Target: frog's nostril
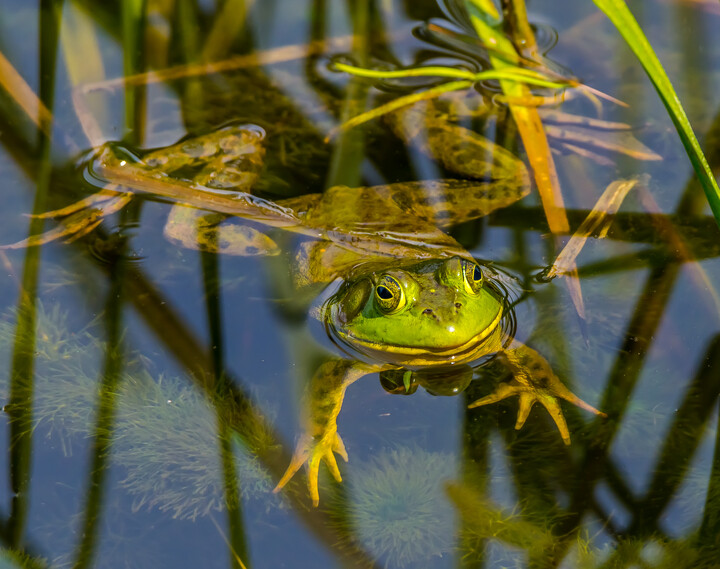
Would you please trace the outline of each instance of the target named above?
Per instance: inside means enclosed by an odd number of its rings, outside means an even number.
[[[462,307],[462,303],[458,302],[457,302],[453,305],[458,309]]]
[[[423,315],[427,315],[432,316],[434,315],[433,310],[429,308],[426,308],[422,313]]]

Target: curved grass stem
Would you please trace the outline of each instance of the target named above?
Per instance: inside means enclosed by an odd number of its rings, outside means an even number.
[[[461,90],[468,88],[472,85],[472,81],[459,81],[446,83],[440,86],[423,91],[400,97],[390,102],[360,114],[339,125],[328,133],[326,141],[331,139],[339,132],[351,129],[364,123],[420,101],[436,98],[445,93]]]
[[[535,86],[554,89],[565,88],[571,83],[567,80],[551,79],[537,71],[518,67],[499,70],[494,69],[477,72],[442,66],[434,66],[411,68],[399,70],[375,70],[358,67],[347,64],[336,62],[334,65],[337,70],[361,77],[380,79],[390,79],[416,77],[441,77],[465,80],[472,82],[487,80],[507,80],[520,82]]]
[[[458,78],[458,81],[452,81],[423,91],[400,97],[390,102],[358,115],[343,123],[327,134],[326,141],[331,139],[339,132],[348,130],[364,123],[420,101],[436,98],[445,93],[467,89],[477,82],[485,80],[513,81],[546,88],[557,89],[566,87],[570,84],[566,81],[550,80],[539,72],[518,67],[510,69],[495,69],[474,73],[470,71],[441,66],[432,66],[390,71],[373,70],[342,63],[335,63],[336,69],[359,77],[382,79],[390,79],[427,76],[432,77]]]

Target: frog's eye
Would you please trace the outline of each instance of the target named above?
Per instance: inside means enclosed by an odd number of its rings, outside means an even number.
[[[467,293],[475,295],[479,293],[483,285],[484,277],[480,266],[476,263],[465,260],[463,260],[463,272],[465,289]]]
[[[404,291],[399,281],[395,278],[385,274],[380,280],[375,289],[375,300],[378,307],[384,314],[392,314],[398,311],[404,307],[406,303]]]
[[[351,287],[345,296],[340,298],[332,297],[328,302],[337,306],[337,317],[341,325],[345,325],[353,320],[360,313],[367,302],[372,290],[372,284],[370,279],[363,279]]]

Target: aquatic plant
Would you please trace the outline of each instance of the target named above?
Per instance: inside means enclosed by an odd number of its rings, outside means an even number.
[[[425,90],[402,96],[371,110],[359,114],[341,124],[336,130],[342,131],[358,126],[374,119],[424,100],[440,98],[443,94],[470,89],[476,83],[488,80],[503,80],[552,89],[558,89],[576,84],[561,78],[555,81],[536,71],[517,67],[500,70],[490,70],[475,72],[447,66],[431,66],[392,70],[376,70],[362,68],[339,61],[333,61],[333,69],[358,77],[387,80],[418,77],[456,79]]]
[[[82,330],[74,334],[69,333],[68,311],[61,308],[59,304],[52,305],[48,310],[42,302],[38,302],[37,308],[35,357],[41,360],[52,361],[58,359],[65,359],[72,338],[77,339]],[[11,348],[15,336],[16,326],[16,309],[10,309],[0,319],[0,355],[7,356],[7,350]]]
[[[359,541],[373,554],[386,562],[386,568],[403,567],[409,564],[433,566],[432,559],[450,551],[453,546],[454,524],[453,508],[444,495],[443,484],[455,476],[454,456],[446,453],[429,452],[417,447],[399,447],[394,449],[382,451],[367,464],[353,471],[348,481],[349,491],[347,522]]]
[[[102,516],[99,520],[99,538],[95,557],[91,566],[97,569],[116,569],[121,567],[137,569],[149,569],[168,566],[172,555],[172,540],[164,530],[164,526],[161,522],[151,529],[146,526],[147,520],[140,516],[131,516],[129,500],[124,492],[112,491],[105,496]],[[68,569],[76,567],[78,554],[77,545],[84,527],[84,511],[81,505],[85,490],[63,484],[54,486],[48,500],[54,505],[46,510],[33,528],[33,538],[43,544],[43,552],[48,558],[48,566],[54,569]]]
[[[97,394],[98,361],[102,354],[102,344],[91,332],[88,326],[73,332],[69,322],[68,310],[62,310],[58,303],[48,308],[39,301],[37,307],[34,356],[35,378],[33,431],[44,424],[48,436],[57,436],[66,455],[71,454],[72,439],[77,436],[85,436],[93,416]],[[8,361],[15,331],[16,312],[11,310],[0,318],[0,360]],[[3,374],[0,378],[0,399],[4,401],[8,398],[8,377]]]
[[[134,510],[146,506],[172,513],[174,518],[193,519],[226,508],[218,435],[218,410],[194,386],[191,380],[161,376],[156,379],[146,370],[141,353],[128,353],[125,371],[119,383],[117,418],[114,431],[113,456],[114,463],[127,470],[121,486],[134,496]],[[73,333],[67,312],[55,304],[48,309],[39,302],[36,334],[34,412],[34,430],[60,442],[63,454],[72,455],[74,444],[90,436],[93,428],[99,385],[100,365],[105,345],[94,335],[92,325]],[[240,493],[243,499],[272,496],[270,478],[245,444],[237,436],[233,440],[237,475],[241,483]],[[0,359],[10,350],[14,329],[14,312],[0,318]],[[7,399],[7,377],[0,375],[0,402]],[[263,432],[246,435],[251,444],[264,445]],[[268,503],[278,504],[279,498]]]
[[[525,550],[530,558],[534,558],[551,547],[554,538],[547,519],[534,519],[526,514],[501,508],[473,486],[465,483],[448,484],[447,492],[458,511],[462,522],[463,547],[469,550],[483,550],[492,542],[503,549]],[[501,555],[496,548],[495,555]]]
[[[50,566],[48,564],[45,560],[40,560],[32,557],[26,553],[4,548],[0,548],[0,569],[16,569],[20,568],[37,569],[44,569]]]
[[[682,568],[705,569],[713,569],[718,566],[716,562],[706,563],[700,555],[700,551],[694,546],[691,540],[672,540],[650,539],[624,538],[613,544],[606,543],[601,546],[592,546],[592,540],[582,541],[578,540],[577,544],[566,558],[561,568],[586,569],[593,569],[599,567],[652,567],[656,569],[673,569]]]
[[[145,506],[172,513],[173,518],[194,519],[226,508],[222,467],[219,450],[217,409],[189,383],[176,378],[161,377],[156,381],[148,375],[127,377],[119,413],[113,460],[127,468],[127,473],[121,484],[134,498],[133,509],[137,510]],[[272,485],[270,478],[255,457],[234,437],[235,464],[242,499],[261,496],[270,500]]]

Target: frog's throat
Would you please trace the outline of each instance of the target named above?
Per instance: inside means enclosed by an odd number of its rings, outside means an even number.
[[[497,313],[492,320],[484,329],[464,343],[452,346],[434,347],[413,347],[374,341],[359,338],[344,332],[340,332],[346,341],[356,349],[368,354],[375,354],[380,360],[390,360],[394,363],[401,363],[408,366],[419,366],[447,364],[458,364],[471,362],[494,350],[489,346],[486,342],[498,328],[503,315],[503,307],[499,306]]]

